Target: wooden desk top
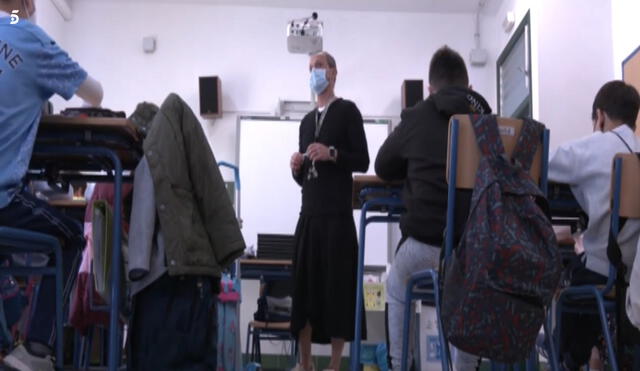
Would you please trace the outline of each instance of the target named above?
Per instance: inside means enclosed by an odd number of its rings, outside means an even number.
[[[365,187],[371,187],[376,186],[383,187],[387,186],[394,187],[403,186],[403,181],[397,181],[389,182],[382,179],[375,175],[356,175],[353,177],[354,185],[358,185],[361,189]]]
[[[403,182],[401,181],[388,182],[381,179],[375,175],[357,175],[353,178],[352,201],[352,205],[354,209],[361,209],[362,205],[360,198],[360,193],[362,189],[370,187],[385,188],[400,188],[403,186]]]
[[[85,208],[87,205],[87,201],[83,199],[84,200],[74,200],[63,199],[59,200],[51,200],[47,202],[52,206],[56,207],[69,208]]]
[[[41,117],[40,126],[41,129],[57,129],[61,127],[66,128],[72,128],[80,130],[106,130],[113,131],[125,134],[135,141],[141,140],[140,139],[137,128],[131,121],[125,118],[95,117],[69,117],[58,115],[49,115]]]
[[[135,168],[142,154],[142,141],[137,128],[132,122],[124,118],[90,117],[68,117],[57,115],[43,116],[40,122],[30,168],[39,170],[48,168],[53,163],[58,170],[73,171],[99,171],[105,169],[101,163],[94,161],[87,168],[86,156],[62,153],[52,156],[48,153],[43,155],[40,151],[41,146],[51,145],[56,146],[84,146],[103,147],[115,151],[122,162],[124,168],[130,170]]]

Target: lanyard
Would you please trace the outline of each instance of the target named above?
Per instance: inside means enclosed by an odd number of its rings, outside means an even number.
[[[614,134],[623,142],[631,154],[635,153],[634,152],[628,144],[619,134],[614,131],[610,131]]]
[[[319,117],[317,113],[315,115],[316,122],[315,129],[315,140],[317,140],[326,115],[331,105],[336,99],[335,97],[334,99],[329,102],[325,108],[320,114]]]

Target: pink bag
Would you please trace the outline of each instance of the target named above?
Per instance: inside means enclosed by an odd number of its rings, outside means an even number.
[[[86,335],[89,326],[98,324],[109,325],[109,312],[96,310],[96,307],[104,306],[105,302],[96,291],[93,276],[91,269],[93,257],[92,223],[84,223],[84,232],[87,243],[83,253],[82,259],[77,278],[71,296],[69,320],[70,324],[84,335]],[[91,294],[89,290],[93,291]]]

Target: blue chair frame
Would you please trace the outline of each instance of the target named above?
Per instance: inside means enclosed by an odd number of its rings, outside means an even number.
[[[2,254],[25,253],[41,253],[49,255],[53,254],[55,258],[55,266],[51,267],[16,267],[12,266],[6,267],[0,267],[0,273],[19,276],[44,275],[55,276],[56,288],[55,322],[56,334],[56,343],[55,347],[56,359],[56,367],[59,371],[63,369],[63,281],[62,258],[62,249],[57,239],[51,236],[46,234],[19,229],[6,227],[0,227],[0,251]]]
[[[453,252],[455,235],[455,201],[457,178],[457,173],[458,151],[458,139],[460,127],[460,123],[456,118],[451,119],[449,151],[450,155],[449,159],[450,163],[448,178],[448,192],[445,237],[445,261],[447,261]],[[544,129],[541,135],[541,142],[542,146],[541,157],[541,167],[539,183],[541,191],[545,197],[547,196],[548,178],[548,163],[549,141],[550,133],[548,129]],[[537,363],[536,353],[532,350],[532,354],[526,361],[526,370],[532,370],[536,369]],[[551,358],[550,363],[555,371],[557,368],[557,358],[554,349],[551,349]],[[547,321],[544,321],[543,326],[548,340],[550,337],[549,327]],[[443,342],[441,346],[444,350],[445,355],[449,356],[448,342]],[[498,369],[506,367],[505,365],[492,362],[492,369]],[[440,313],[438,309],[438,316],[439,328],[442,328]],[[446,337],[441,333],[441,339]],[[513,368],[519,368],[515,364]]]
[[[224,167],[228,168],[232,170],[234,175],[234,185],[236,192],[236,211],[239,222],[241,223],[240,214],[240,209],[241,203],[240,205],[241,200],[240,195],[241,186],[239,172],[239,167],[235,165],[225,161],[219,161],[218,164],[219,167]]]
[[[440,293],[438,272],[432,269],[428,269],[412,274],[407,285],[405,296],[405,302],[403,326],[402,360],[401,367],[402,371],[409,370],[408,358],[410,321],[412,315],[411,310],[412,308],[411,303],[415,300],[421,300],[423,305],[435,306],[437,315],[438,331],[441,350],[440,354],[441,358],[442,370],[449,370],[449,351],[444,334],[442,323],[440,319],[441,298]]]
[[[350,362],[350,370],[355,371],[361,369],[361,349],[362,321],[364,309],[363,287],[365,241],[366,227],[372,223],[397,223],[400,219],[400,213],[403,208],[402,202],[400,198],[401,189],[395,188],[373,187],[369,187],[361,190],[359,197],[363,201],[360,218],[359,243],[357,277],[356,302],[355,307],[355,322],[354,339],[351,345],[350,353],[351,357]],[[386,211],[387,215],[381,215],[367,216],[368,213],[374,211],[380,211],[380,209]],[[366,200],[369,196],[381,194],[385,194],[385,196]]]
[[[610,264],[607,282],[603,288],[595,285],[587,285],[568,287],[561,292],[556,309],[556,328],[554,334],[554,346],[558,355],[560,351],[560,336],[562,328],[561,314],[564,312],[575,313],[598,314],[610,358],[610,366],[613,371],[618,371],[618,366],[612,336],[607,323],[607,314],[615,314],[616,308],[616,304],[615,300],[607,299],[606,296],[613,292],[617,273],[616,268]],[[617,238],[620,231],[620,215],[622,168],[622,158],[615,158],[613,166],[612,203],[610,223],[610,229],[614,238]],[[585,300],[595,299],[595,306],[585,307]]]

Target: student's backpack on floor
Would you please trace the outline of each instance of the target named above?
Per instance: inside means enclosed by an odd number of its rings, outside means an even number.
[[[291,319],[292,301],[291,292],[291,284],[290,280],[269,280],[261,283],[260,296],[257,301],[258,309],[254,314],[254,320],[265,322],[289,322]]]
[[[525,359],[531,352],[545,316],[545,309],[550,303],[561,277],[561,258],[551,223],[546,213],[547,201],[529,174],[530,169],[544,126],[531,120],[525,121],[511,160],[506,157],[495,115],[472,115],[471,120],[482,156],[477,171],[470,212],[460,244],[454,251],[444,270],[442,319],[447,339],[460,350],[501,362],[515,362]]]

